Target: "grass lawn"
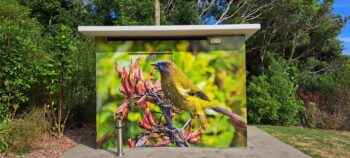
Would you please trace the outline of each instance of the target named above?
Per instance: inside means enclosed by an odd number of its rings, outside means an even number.
[[[288,144],[293,146],[299,150],[315,158],[326,158],[337,157],[350,158],[350,133],[343,133],[331,131],[326,131],[310,129],[304,129],[296,127],[287,127],[264,125],[257,125],[257,127],[261,129],[274,136],[280,140]]]

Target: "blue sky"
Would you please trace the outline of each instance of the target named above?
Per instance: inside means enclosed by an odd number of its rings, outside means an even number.
[[[343,16],[350,16],[350,1],[348,0],[335,0],[334,8],[333,12],[339,14]],[[345,27],[342,31],[338,38],[343,41],[344,47],[343,54],[345,54],[350,55],[350,22],[347,22],[347,23]]]

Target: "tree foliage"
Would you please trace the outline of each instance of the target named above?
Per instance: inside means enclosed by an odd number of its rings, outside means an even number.
[[[6,0],[0,2],[2,6],[7,6],[0,9],[1,15],[1,46],[0,91],[1,95],[0,100],[1,107],[0,114],[1,121],[14,115],[17,109],[21,111],[25,110],[29,106],[41,106],[46,105],[52,112],[48,113],[54,123],[55,130],[62,134],[67,114],[72,111],[68,118],[73,118],[76,124],[94,120],[95,94],[94,67],[94,45],[92,40],[82,36],[77,30],[78,25],[89,25],[99,24],[101,21],[94,21],[97,17],[89,14],[85,9],[86,5],[81,2],[76,1],[24,1]]]
[[[303,75],[300,76],[299,79],[300,86],[304,88],[299,90],[298,95],[304,100],[305,104],[306,111],[302,121],[303,124],[313,127],[323,128],[338,129],[342,129],[349,130],[350,108],[350,94],[349,90],[350,84],[349,76],[350,68],[350,61],[349,57],[340,57],[336,63],[336,69],[330,69],[326,67],[318,71],[323,73],[314,73],[307,71],[302,72]],[[315,60],[311,59],[305,64],[308,65],[312,68],[316,65],[321,65],[319,64],[314,64]]]
[[[29,17],[30,11],[29,9],[23,6],[19,5],[19,3],[13,0],[5,0],[0,2],[1,7],[0,10],[1,15],[0,20],[1,25],[0,30],[0,64],[1,62],[0,71],[0,121],[12,117],[21,104],[25,102],[29,99],[26,93],[36,80],[34,75],[35,69],[35,64],[42,51],[41,39],[41,30],[42,28],[40,24],[36,19]]]
[[[277,57],[269,57],[269,65],[267,69],[265,74],[258,76],[253,76],[248,87],[249,91],[248,92],[249,99],[248,97],[249,106],[248,110],[250,123],[266,124],[291,125],[299,123],[298,117],[298,113],[302,107],[302,102],[296,98],[297,87],[295,83],[291,77],[290,72],[284,70],[285,60]]]
[[[262,23],[262,29],[248,41],[247,52],[247,66],[250,82],[248,88],[248,107],[254,107],[248,116],[252,123],[276,124],[273,120],[261,122],[260,118],[265,118],[270,119],[270,117],[276,118],[274,114],[270,116],[260,117],[264,112],[275,112],[276,110],[268,111],[275,108],[274,103],[270,103],[262,98],[270,98],[274,96],[278,96],[293,108],[298,106],[289,103],[304,101],[304,107],[299,109],[299,121],[292,119],[297,116],[293,110],[292,115],[288,116],[290,120],[305,124],[314,124],[316,120],[315,110],[321,113],[332,115],[334,110],[344,106],[344,102],[339,103],[340,99],[345,97],[347,93],[336,93],[335,91],[343,91],[342,84],[348,85],[348,83],[338,83],[336,77],[327,77],[332,71],[336,72],[346,68],[339,66],[344,64],[350,60],[341,56],[342,46],[341,42],[336,38],[349,18],[332,13],[333,1],[318,1],[314,0],[300,1],[285,0],[276,2],[270,10],[261,12],[261,17],[255,22]],[[272,55],[278,57],[283,70],[276,73],[271,73],[271,68],[275,63],[268,59]],[[318,97],[325,98],[326,102],[332,102],[331,108],[325,109],[326,104],[321,102],[316,102],[314,111],[309,105],[310,97],[314,99]],[[289,83],[295,85],[291,87],[287,84],[280,85],[281,82],[265,82],[276,74],[284,76],[285,83]],[[287,93],[282,93],[276,89],[272,91],[267,91],[270,87],[279,86],[279,88],[290,90],[289,95],[282,95]],[[325,93],[315,90],[309,88],[310,84],[324,90]],[[342,113],[340,117],[344,119],[349,117],[347,113]],[[324,115],[323,120],[331,120],[334,118]],[[285,116],[278,114],[278,120],[283,120],[287,123],[289,122],[284,119],[279,118]],[[316,126],[322,128],[331,128],[331,126]],[[347,75],[340,75],[346,78]],[[316,117],[321,118],[321,114]],[[261,85],[255,83],[261,83]]]
[[[298,62],[304,62],[307,58],[312,57],[321,61],[331,61],[341,54],[342,47],[340,41],[336,38],[348,19],[332,13],[332,8],[333,2],[321,2],[314,0],[301,1],[283,0],[276,3],[272,9],[266,12],[262,12],[262,20],[255,21],[262,24],[262,28],[248,43],[248,57],[253,66],[247,66],[252,75],[258,75],[263,73],[263,67],[265,67],[269,64],[265,60],[269,52],[278,53],[280,57],[288,60],[288,64],[295,62],[292,64],[298,64]],[[257,70],[255,66],[259,67]]]

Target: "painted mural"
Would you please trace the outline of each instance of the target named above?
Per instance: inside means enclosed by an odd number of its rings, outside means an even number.
[[[185,40],[181,39],[137,40],[121,40],[117,39],[97,40],[96,66],[97,112],[96,118],[97,126],[97,147],[102,148],[110,148],[116,146],[115,129],[115,119],[123,119],[123,145],[131,148],[138,147],[160,147],[164,146],[197,147],[216,147],[221,148],[246,146],[246,80],[245,57],[244,36],[232,36],[228,37],[222,36],[219,43],[211,44],[209,39],[195,39]]]

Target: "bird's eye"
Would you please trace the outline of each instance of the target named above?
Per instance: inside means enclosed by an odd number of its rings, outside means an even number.
[[[169,67],[170,65],[170,63],[166,62],[162,62],[159,64],[163,67]]]

